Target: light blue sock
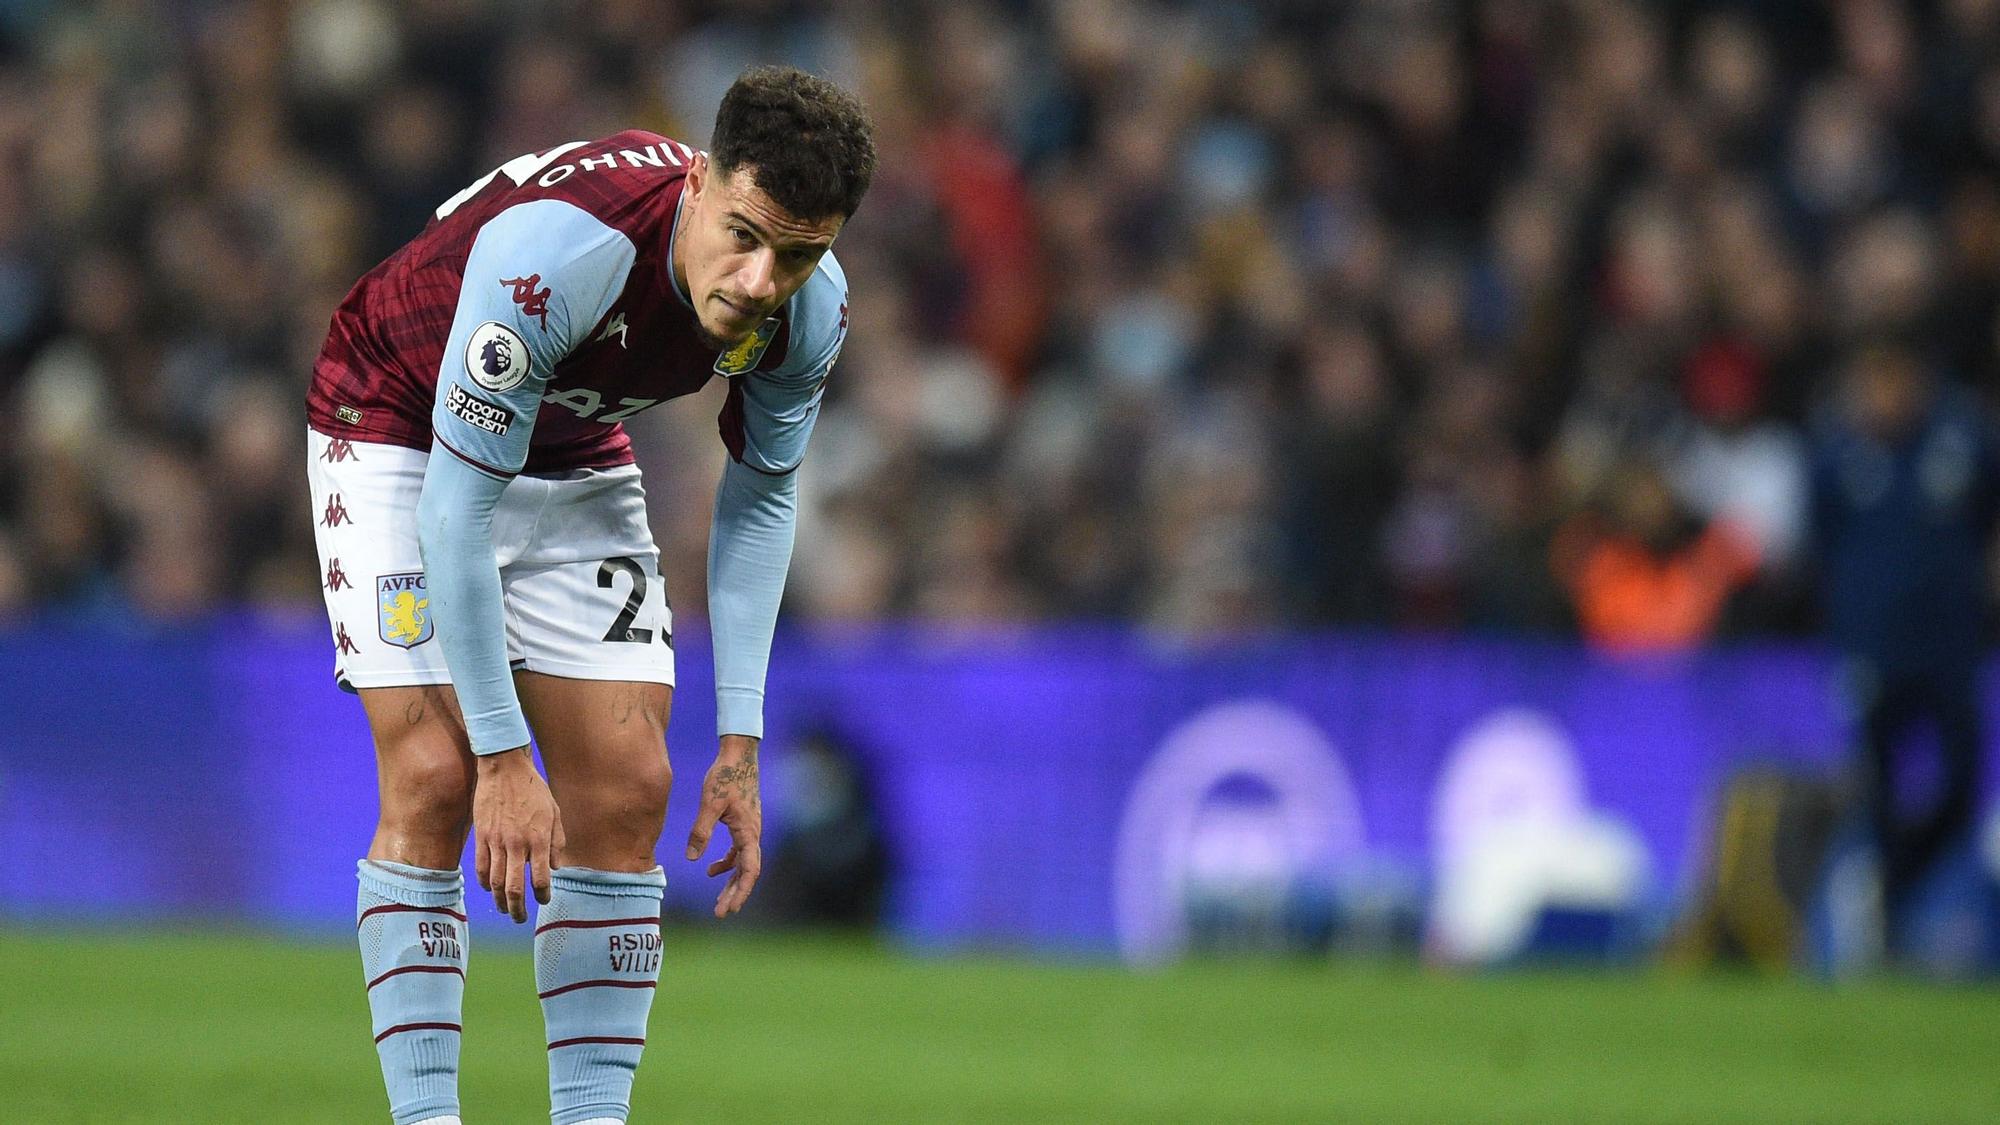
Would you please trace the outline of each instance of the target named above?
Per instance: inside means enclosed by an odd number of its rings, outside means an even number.
[[[395,1123],[402,1125],[460,1113],[457,1085],[461,1036],[461,1012],[468,941],[461,872],[419,868],[385,861],[363,860],[358,866],[357,928],[378,1053]]]
[[[616,873],[573,867],[560,868],[551,874],[551,901],[539,913],[535,941],[536,981],[548,1031],[552,1125],[574,1125],[594,1119],[627,1120],[631,1089],[645,1041],[648,1014],[657,985],[662,950],[659,923],[664,874],[658,866],[646,873]]]

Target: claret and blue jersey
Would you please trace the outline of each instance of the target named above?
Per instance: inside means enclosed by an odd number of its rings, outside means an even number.
[[[722,353],[706,343],[672,269],[675,223],[694,149],[654,134],[631,130],[596,142],[570,144],[511,160],[443,204],[421,234],[360,280],[337,311],[308,396],[309,424],[327,437],[431,450],[416,520],[439,632],[474,750],[483,754],[526,744],[528,737],[507,667],[490,519],[501,490],[513,476],[616,467],[632,462],[623,420],[724,377],[730,385],[718,425],[729,456],[718,493],[710,544],[709,603],[716,658],[719,734],[762,735],[762,691],[774,622],[792,546],[798,466],[847,327],[845,279],[830,252],[793,297],[740,344]]]
[[[746,345],[722,354],[702,343],[692,308],[674,283],[671,265],[674,222],[693,149],[655,134],[629,130],[599,141],[566,145],[510,161],[439,207],[436,218],[411,242],[359,281],[336,314],[309,393],[309,421],[328,436],[429,449],[434,431],[452,448],[496,472],[549,472],[625,464],[632,460],[622,421],[652,406],[700,390],[712,377],[732,378],[731,398],[721,417],[722,437],[733,456],[766,471],[785,469],[801,456],[822,381],[838,353],[846,327],[846,282],[830,252],[809,281]]]

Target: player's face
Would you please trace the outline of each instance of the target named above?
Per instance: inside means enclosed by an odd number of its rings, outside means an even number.
[[[698,157],[687,178],[687,201],[676,243],[677,264],[707,343],[725,350],[746,338],[806,282],[845,221],[840,216],[805,222],[781,209],[755,185],[751,167],[740,167],[727,176],[718,175],[705,155]]]

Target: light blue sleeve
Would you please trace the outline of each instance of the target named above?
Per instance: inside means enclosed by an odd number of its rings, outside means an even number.
[[[495,753],[528,744],[529,736],[507,664],[502,593],[491,535],[492,513],[508,481],[525,463],[540,397],[555,366],[581,343],[621,293],[636,253],[628,238],[571,203],[542,199],[508,209],[483,226],[469,254],[452,327],[440,369],[433,419],[434,441],[417,510],[418,535],[437,632],[475,754]]]
[[[742,455],[725,463],[712,522],[708,564],[708,589],[716,675],[718,735],[739,734],[762,738],[764,688],[774,628],[794,541],[797,505],[797,471],[821,404],[824,383],[837,358],[847,330],[847,291],[844,277],[830,252],[807,284],[793,297],[790,344],[785,362],[772,372],[740,374],[732,391],[741,398]]]

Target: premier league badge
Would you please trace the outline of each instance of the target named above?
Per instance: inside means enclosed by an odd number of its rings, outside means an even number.
[[[383,575],[377,578],[379,634],[384,642],[408,649],[430,640],[434,634],[434,627],[427,609],[429,602],[424,574],[420,571]]]
[[[525,381],[530,371],[530,358],[526,344],[512,329],[496,321],[487,321],[476,328],[469,338],[465,358],[466,372],[478,386],[492,392],[501,393],[511,390]]]

